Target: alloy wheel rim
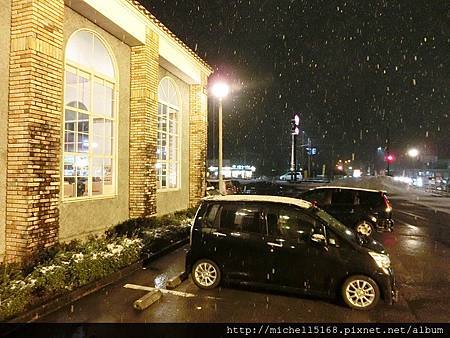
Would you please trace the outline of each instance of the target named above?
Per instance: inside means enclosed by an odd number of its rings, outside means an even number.
[[[217,271],[213,265],[209,263],[205,262],[198,264],[194,272],[195,277],[199,284],[203,286],[208,287],[214,284],[217,278]]]
[[[348,300],[352,305],[356,307],[363,308],[370,306],[374,302],[376,295],[374,287],[368,281],[358,279],[353,281],[347,286],[346,291],[346,296]]]
[[[371,234],[372,230],[370,224],[366,222],[362,222],[364,223],[360,223],[357,228],[357,231],[362,234],[368,236]]]

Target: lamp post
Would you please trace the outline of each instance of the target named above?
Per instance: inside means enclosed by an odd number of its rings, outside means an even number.
[[[219,151],[218,160],[218,178],[219,192],[224,195],[226,192],[223,186],[222,166],[223,164],[223,143],[222,120],[222,102],[223,98],[227,96],[229,92],[229,87],[226,83],[222,82],[216,82],[212,87],[212,92],[215,97],[219,100],[219,131],[218,135],[219,139],[218,153]]]
[[[419,153],[419,152],[416,148],[412,148],[407,151],[407,154],[411,159],[413,163],[412,167],[414,174],[415,176],[416,174],[416,170],[417,160]]]

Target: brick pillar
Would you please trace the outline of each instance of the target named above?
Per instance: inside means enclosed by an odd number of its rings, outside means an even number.
[[[189,205],[192,207],[197,205],[201,198],[205,196],[206,184],[206,162],[207,140],[207,108],[206,85],[207,79],[206,75],[203,75],[201,84],[190,86],[190,111],[189,120],[190,135],[189,144],[190,150],[189,173],[190,177],[189,194]]]
[[[6,259],[16,261],[22,259],[41,246],[49,246],[58,241],[60,176],[61,126],[63,79],[63,34],[64,0],[11,0],[11,46],[10,53],[7,164],[6,229]]]
[[[130,204],[130,218],[148,216],[156,213],[156,168],[157,116],[158,103],[157,97],[159,57],[158,50],[158,35],[148,30],[146,45],[132,47],[131,54],[131,87],[130,118],[130,180],[129,184]]]

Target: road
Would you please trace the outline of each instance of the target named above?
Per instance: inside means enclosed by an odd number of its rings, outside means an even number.
[[[392,201],[394,208],[396,223],[394,233],[378,233],[374,236],[382,242],[390,253],[398,281],[399,301],[391,307],[381,302],[377,308],[367,312],[355,311],[347,308],[338,302],[271,292],[262,290],[228,286],[209,291],[198,289],[189,278],[176,289],[178,293],[167,293],[155,304],[143,311],[133,310],[133,302],[148,291],[125,288],[126,284],[164,287],[166,279],[183,270],[184,257],[187,247],[183,247],[151,263],[147,268],[140,270],[117,283],[77,301],[39,320],[43,322],[116,322],[139,323],[181,322],[185,323],[200,322],[337,322],[377,323],[386,322],[447,322],[450,318],[450,215],[428,207],[411,203],[400,196],[393,196]]]

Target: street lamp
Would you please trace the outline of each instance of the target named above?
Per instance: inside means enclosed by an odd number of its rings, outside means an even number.
[[[419,152],[416,148],[412,148],[407,151],[407,155],[412,159],[412,165],[413,175],[417,175],[416,171],[417,161],[415,161],[417,158],[419,154]]]
[[[223,186],[222,168],[223,156],[223,149],[222,118],[222,99],[228,95],[229,91],[229,87],[226,83],[222,82],[216,82],[212,87],[212,93],[219,101],[219,143],[218,174],[219,181],[218,182],[219,187],[219,191],[222,195],[226,193]]]
[[[409,157],[414,158],[415,158],[419,155],[419,151],[415,148],[410,148],[412,149],[409,149],[407,153]]]

